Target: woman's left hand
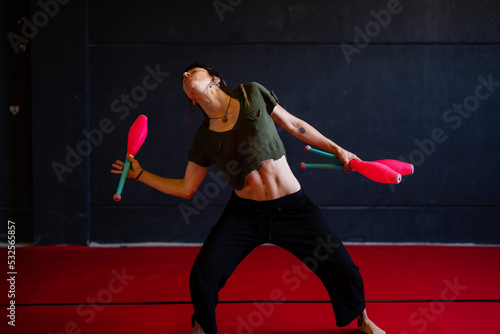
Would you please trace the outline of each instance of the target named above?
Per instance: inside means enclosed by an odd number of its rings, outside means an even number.
[[[354,154],[346,150],[342,149],[341,150],[341,151],[336,154],[335,154],[340,161],[344,164],[344,172],[348,170],[349,166],[349,161],[352,160],[362,160]]]

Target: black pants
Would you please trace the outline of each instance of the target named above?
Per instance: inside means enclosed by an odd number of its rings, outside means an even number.
[[[218,294],[239,263],[255,248],[265,243],[271,243],[289,251],[306,264],[321,280],[328,292],[334,311],[337,326],[342,327],[347,325],[363,312],[365,303],[363,282],[358,268],[354,263],[341,241],[326,223],[318,207],[301,191],[275,200],[261,202],[239,198],[234,192],[225,210],[219,220],[214,226],[196,258],[190,275],[190,288],[194,311],[192,322],[197,321],[207,334],[217,334],[215,309],[218,302]]]

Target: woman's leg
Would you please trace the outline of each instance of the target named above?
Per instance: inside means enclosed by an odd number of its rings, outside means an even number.
[[[347,325],[357,318],[365,308],[365,301],[363,281],[358,268],[354,263],[338,236],[320,219],[314,220],[308,220],[301,222],[294,221],[284,222],[273,222],[273,243],[291,252],[316,274],[327,290],[334,310],[337,326],[342,327]]]
[[[358,268],[352,260],[340,239],[327,223],[319,209],[304,195],[287,209],[282,208],[274,213],[274,218],[272,222],[272,243],[289,251],[297,257],[319,277],[327,290],[334,310],[337,326],[344,327],[357,318],[360,331],[369,334],[385,334],[385,332],[375,325],[368,317],[366,311],[363,281]]]
[[[359,331],[363,333],[370,334],[386,334],[386,332],[381,329],[377,326],[368,318],[366,310],[366,308],[358,318],[358,323]]]
[[[262,243],[255,223],[244,219],[231,216],[225,212],[218,223],[213,227],[208,237],[197,256],[192,268],[190,278],[190,288],[194,311],[193,320],[199,323],[206,334],[213,334],[217,333],[215,309],[218,302],[218,293],[223,287],[237,266],[251,251]]]

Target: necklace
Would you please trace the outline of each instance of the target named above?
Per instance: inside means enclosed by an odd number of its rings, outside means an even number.
[[[211,119],[221,119],[222,117],[222,121],[225,123],[228,122],[228,112],[232,97],[231,99],[231,96],[225,113],[224,116],[212,118],[208,118]]]

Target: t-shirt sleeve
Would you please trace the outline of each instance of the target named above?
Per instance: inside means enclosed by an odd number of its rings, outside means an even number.
[[[193,138],[191,148],[189,151],[189,161],[193,162],[203,167],[208,167],[212,164],[207,154],[206,155],[207,150],[203,146],[204,141],[202,137],[201,128],[195,134]]]
[[[256,83],[252,83],[256,85],[256,87],[263,98],[266,104],[266,109],[269,115],[271,115],[275,106],[278,105],[279,101],[277,97],[273,91],[270,91],[260,84]]]

